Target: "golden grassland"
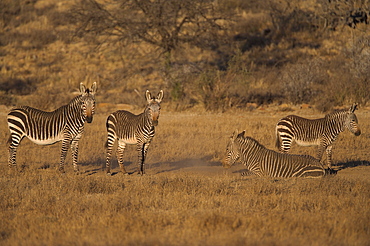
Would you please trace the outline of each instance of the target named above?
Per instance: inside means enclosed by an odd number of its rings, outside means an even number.
[[[334,163],[339,171],[337,175],[318,179],[273,179],[239,176],[244,167],[239,162],[228,170],[222,167],[221,162],[224,157],[227,140],[235,129],[243,130],[269,148],[274,148],[274,126],[278,119],[291,113],[313,118],[323,116],[311,109],[289,112],[267,108],[250,111],[237,111],[220,114],[193,112],[168,112],[164,103],[156,134],[148,153],[146,176],[133,175],[123,176],[118,171],[117,160],[113,158],[113,176],[106,176],[103,169],[105,162],[104,144],[106,139],[105,120],[108,114],[98,104],[97,113],[92,124],[87,124],[85,133],[80,142],[79,163],[82,175],[74,175],[69,152],[67,160],[66,174],[60,175],[56,170],[59,160],[60,144],[39,147],[25,138],[18,150],[18,165],[23,170],[19,173],[8,173],[6,142],[9,135],[5,120],[6,112],[1,112],[0,136],[4,139],[1,143],[0,208],[0,245],[370,245],[370,189],[369,144],[370,115],[366,109],[360,109],[357,113],[363,134],[357,138],[346,131],[340,135],[333,150]],[[134,146],[128,146],[125,153],[126,167],[129,172],[135,172],[137,154]],[[315,149],[295,146],[291,152],[315,155]]]

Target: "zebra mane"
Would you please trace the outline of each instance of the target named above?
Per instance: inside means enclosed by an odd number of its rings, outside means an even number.
[[[266,147],[253,138],[248,136],[244,137],[241,136],[237,138],[241,138],[243,144],[253,145],[258,147],[261,148],[266,149]]]
[[[47,111],[35,108],[28,106],[23,105],[18,107],[18,108],[27,110],[31,109],[38,112],[44,113],[48,113],[55,112],[61,110],[63,109],[61,108],[65,108],[69,106],[74,106],[79,103],[82,96],[83,95],[79,95],[75,97],[69,102],[70,103],[61,106],[51,111]]]
[[[348,110],[346,109],[337,109],[339,110],[334,110],[334,111],[325,115],[325,118],[328,119],[335,118],[339,116],[340,115],[342,115],[348,113]]]
[[[72,99],[71,100],[67,105],[64,106],[73,105],[81,101],[81,99],[83,96],[84,95],[79,95],[77,96]]]

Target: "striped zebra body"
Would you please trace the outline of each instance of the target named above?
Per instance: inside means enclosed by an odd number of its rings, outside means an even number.
[[[160,103],[163,98],[163,92],[161,89],[156,98],[151,96],[151,94],[147,89],[146,93],[147,105],[143,113],[135,115],[130,112],[122,110],[117,111],[109,115],[107,119],[106,124],[108,135],[106,145],[107,150],[106,169],[107,174],[111,175],[110,162],[114,143],[117,139],[118,144],[117,151],[117,158],[122,173],[127,175],[123,161],[123,153],[127,144],[132,145],[136,144],[138,153],[138,174],[145,175],[144,164],[149,146],[155,134],[155,126],[157,126],[160,112]]]
[[[239,159],[247,167],[248,171],[257,176],[280,177],[286,178],[291,177],[321,177],[325,175],[326,171],[318,160],[310,156],[304,155],[292,155],[284,153],[280,153],[266,148],[254,139],[250,137],[244,137],[245,131],[239,134],[235,131],[228,144],[226,158],[224,162],[224,167],[229,167],[235,163]]]
[[[356,103],[347,110],[339,110],[327,115],[323,118],[317,119],[307,119],[294,115],[290,115],[279,120],[276,126],[276,146],[281,152],[288,153],[294,140],[300,146],[318,146],[317,159],[321,160],[324,152],[326,150],[327,158],[327,164],[329,168],[331,168],[332,160],[332,146],[340,133],[347,129],[355,135],[357,136],[361,134],[361,131],[358,125],[358,121],[354,112],[357,107]]]
[[[94,83],[91,89],[86,89],[82,82],[80,86],[81,94],[70,101],[70,103],[59,108],[51,112],[47,112],[27,106],[22,106],[11,110],[7,116],[8,126],[11,134],[8,141],[9,147],[9,167],[16,167],[16,155],[17,149],[22,139],[26,137],[33,142],[40,145],[47,145],[62,141],[60,164],[59,165],[59,171],[64,172],[64,165],[67,152],[71,146],[74,170],[78,172],[77,162],[78,154],[78,142],[83,133],[85,121],[91,124],[95,108],[95,97],[96,83]]]

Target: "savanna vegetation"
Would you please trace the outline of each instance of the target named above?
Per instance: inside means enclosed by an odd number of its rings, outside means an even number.
[[[369,132],[369,85],[370,66],[369,1],[337,1],[315,0],[303,1],[273,0],[251,1],[236,0],[220,1],[183,0],[113,0],[109,1],[83,0],[1,0],[0,5],[0,136],[3,140],[0,144],[0,245],[298,245],[369,245],[370,231]],[[245,169],[240,163],[227,170],[222,167],[227,140],[235,129],[244,130],[268,148],[274,149],[274,125],[281,117],[294,113],[309,118],[316,118],[335,107],[347,106],[359,102],[358,117],[362,133],[358,138],[345,131],[340,135],[333,149],[334,166],[338,171],[337,175],[316,179],[269,179],[239,176]],[[9,135],[6,122],[6,114],[12,105],[27,105],[46,110],[52,110],[69,102],[78,90],[80,81],[90,85],[95,80],[98,84],[96,115],[92,124],[88,124],[80,143],[79,165],[83,174],[74,176],[69,152],[65,176],[56,171],[59,159],[60,144],[40,147],[25,139],[19,147],[17,160],[20,171],[16,173],[8,171],[6,141]],[[108,114],[118,109],[127,109],[135,113],[142,112],[146,88],[156,93],[161,89],[165,90],[161,115],[154,140],[148,152],[146,176],[120,175],[117,161],[113,158],[113,176],[109,177],[104,174],[106,133],[105,121]],[[129,146],[125,152],[125,164],[129,172],[135,172],[137,155],[135,147]],[[316,155],[315,149],[294,145],[292,153]]]
[[[348,105],[355,101],[364,106],[368,104],[369,96],[370,39],[369,34],[369,2],[365,0],[337,1],[318,0],[304,1],[245,1],[239,0],[217,1],[186,0],[182,1],[143,0],[139,1],[120,0],[108,1],[84,0],[67,1],[45,0],[5,0],[0,3],[0,72],[0,103],[7,105],[32,104],[45,109],[54,108],[66,100],[79,82],[99,81],[100,89],[99,102],[132,104],[142,106],[141,95],[145,89],[163,89],[168,92],[166,100],[174,110],[194,108],[216,111],[225,111],[231,108],[244,108],[247,103],[254,103],[258,106],[285,103],[297,105],[304,103],[315,105],[321,112],[329,111],[335,106]]]
[[[60,144],[48,146],[38,146],[25,139],[19,147],[18,164],[22,171],[16,174],[8,172],[5,154],[1,156],[0,195],[0,245],[228,245],[369,245],[370,198],[368,134],[370,116],[364,111],[357,113],[364,133],[357,138],[348,132],[341,134],[333,150],[334,165],[338,171],[337,175],[316,179],[280,179],[256,178],[251,176],[241,177],[240,173],[246,169],[239,163],[228,169],[224,169],[221,163],[225,154],[227,140],[235,129],[244,129],[268,148],[274,148],[274,125],[284,112],[260,112],[215,114],[171,113],[163,109],[155,137],[148,153],[146,176],[120,175],[117,160],[113,158],[113,176],[107,176],[104,171],[105,157],[104,145],[106,134],[104,124],[106,114],[98,113],[91,124],[86,126],[86,132],[80,142],[80,163],[81,175],[74,175],[70,153],[67,159],[66,174],[60,175],[57,170],[59,159]],[[135,172],[137,155],[135,146],[128,146],[125,153],[125,165],[128,172]],[[295,145],[292,153],[315,155],[315,148],[300,147]],[[301,110],[299,114],[309,117],[318,117],[309,110]],[[9,136],[4,122],[0,132],[4,138]],[[2,145],[2,153],[6,153],[6,146]]]

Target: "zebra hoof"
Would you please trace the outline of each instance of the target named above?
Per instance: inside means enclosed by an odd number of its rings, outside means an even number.
[[[328,175],[336,175],[338,171],[331,168],[328,168],[326,172]]]
[[[107,172],[106,175],[108,176],[112,176],[112,173],[111,172]]]

